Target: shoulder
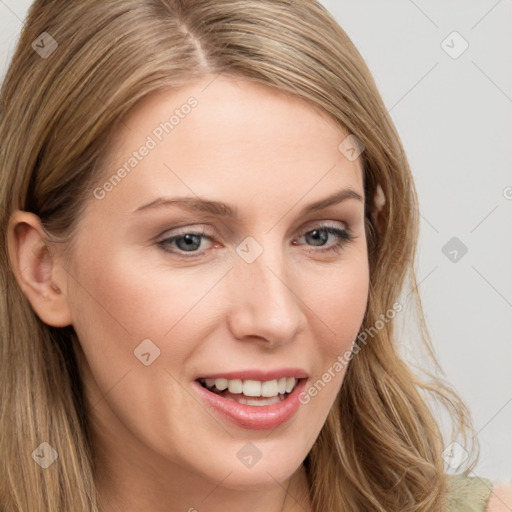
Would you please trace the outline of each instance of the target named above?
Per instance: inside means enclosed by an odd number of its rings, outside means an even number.
[[[447,490],[445,506],[445,512],[458,512],[462,511],[469,512],[489,512],[488,506],[490,498],[493,492],[493,483],[489,480],[485,478],[477,476],[468,476],[461,473],[456,475],[447,475]],[[500,512],[498,510],[493,512]]]
[[[501,484],[496,486],[492,490],[491,495],[489,499],[487,507],[486,512],[510,512],[512,509],[512,484]]]

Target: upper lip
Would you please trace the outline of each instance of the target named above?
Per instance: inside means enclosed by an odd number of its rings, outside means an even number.
[[[248,380],[269,381],[285,377],[289,378],[293,377],[297,379],[309,377],[306,371],[299,368],[281,368],[279,369],[270,370],[256,369],[250,369],[238,371],[212,373],[199,375],[195,380],[204,379],[217,379],[224,378],[228,380],[240,379],[241,380]]]

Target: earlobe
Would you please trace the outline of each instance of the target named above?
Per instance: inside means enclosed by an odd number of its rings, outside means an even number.
[[[66,289],[63,269],[58,266],[56,257],[52,253],[51,246],[44,229],[38,216],[29,212],[17,211],[11,217],[8,228],[8,248],[11,267],[17,281],[21,289],[36,313],[43,322],[54,327],[64,327],[71,324],[71,314],[65,293]]]

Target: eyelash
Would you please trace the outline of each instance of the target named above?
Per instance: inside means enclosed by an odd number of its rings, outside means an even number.
[[[338,237],[338,241],[327,248],[321,248],[317,250],[313,249],[312,252],[331,253],[338,253],[342,251],[348,243],[352,242],[355,239],[348,229],[341,229],[331,225],[319,225],[319,226],[302,232],[299,238],[307,234],[315,231],[319,231],[334,235]],[[207,240],[212,241],[212,237],[201,232],[190,231],[186,231],[171,237],[166,238],[156,243],[164,252],[176,254],[181,257],[186,258],[196,258],[203,255],[198,251],[186,251],[170,249],[168,248],[169,244],[188,235],[199,236]]]

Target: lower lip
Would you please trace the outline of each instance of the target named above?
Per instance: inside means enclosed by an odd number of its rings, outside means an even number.
[[[207,390],[199,382],[195,381],[194,384],[199,394],[208,405],[223,417],[242,428],[258,430],[271,429],[275,428],[292,418],[299,408],[301,404],[299,400],[299,396],[306,383],[306,379],[301,379],[296,385],[291,393],[279,403],[263,406],[252,406],[239,403],[216,394]]]

